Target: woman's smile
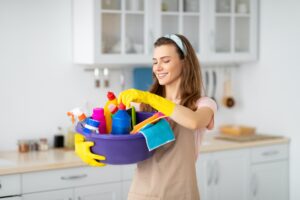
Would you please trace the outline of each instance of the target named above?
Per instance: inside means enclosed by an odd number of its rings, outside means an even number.
[[[158,79],[162,79],[166,77],[168,74],[168,72],[163,72],[165,73],[156,73],[156,75]]]

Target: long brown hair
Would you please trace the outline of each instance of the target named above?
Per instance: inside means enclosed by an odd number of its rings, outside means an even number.
[[[158,47],[164,45],[171,45],[175,46],[178,54],[181,60],[184,60],[183,68],[181,76],[181,81],[179,89],[180,89],[180,100],[181,98],[180,104],[193,110],[197,110],[196,101],[201,97],[202,91],[202,77],[200,68],[200,64],[198,60],[197,56],[192,46],[186,37],[180,34],[176,34],[182,41],[185,48],[186,53],[184,54],[183,52],[176,44],[173,40],[165,37],[158,38],[154,44],[154,47]],[[158,80],[153,72],[152,75],[153,83],[149,90],[149,92],[156,94],[160,96],[165,97],[165,86],[159,84]],[[145,104],[141,104],[141,110],[146,111],[154,111],[150,106]]]

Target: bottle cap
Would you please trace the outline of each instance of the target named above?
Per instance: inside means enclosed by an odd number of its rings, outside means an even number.
[[[125,105],[121,102],[119,105],[119,109],[121,110],[125,110],[126,109]]]
[[[107,94],[107,98],[110,100],[114,100],[116,97],[114,93],[109,91]]]
[[[79,121],[84,121],[86,119],[86,115],[83,113],[79,115],[78,118]]]
[[[117,106],[113,104],[109,104],[108,109],[109,107],[109,110],[111,113],[112,114],[116,113],[118,111],[118,107]]]

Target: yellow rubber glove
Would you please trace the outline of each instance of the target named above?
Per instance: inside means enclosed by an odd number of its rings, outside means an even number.
[[[98,155],[91,153],[90,149],[94,144],[93,142],[85,141],[85,139],[83,135],[77,133],[76,135],[75,133],[75,153],[86,163],[91,166],[105,166],[105,164],[98,161],[96,160],[104,160],[106,159],[105,156]]]
[[[118,99],[118,103],[124,103],[127,108],[129,107],[131,102],[144,103],[149,105],[158,111],[162,113],[167,116],[170,116],[173,112],[176,104],[162,97],[152,93],[135,89],[129,89],[120,93]]]

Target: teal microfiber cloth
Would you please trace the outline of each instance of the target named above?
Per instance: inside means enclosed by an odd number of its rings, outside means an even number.
[[[162,119],[160,120],[154,124],[150,124],[146,125],[143,129],[140,130],[140,133],[145,137],[147,146],[149,151],[151,151],[167,143],[171,142],[175,140],[175,137],[173,132],[167,120],[166,119]]]

